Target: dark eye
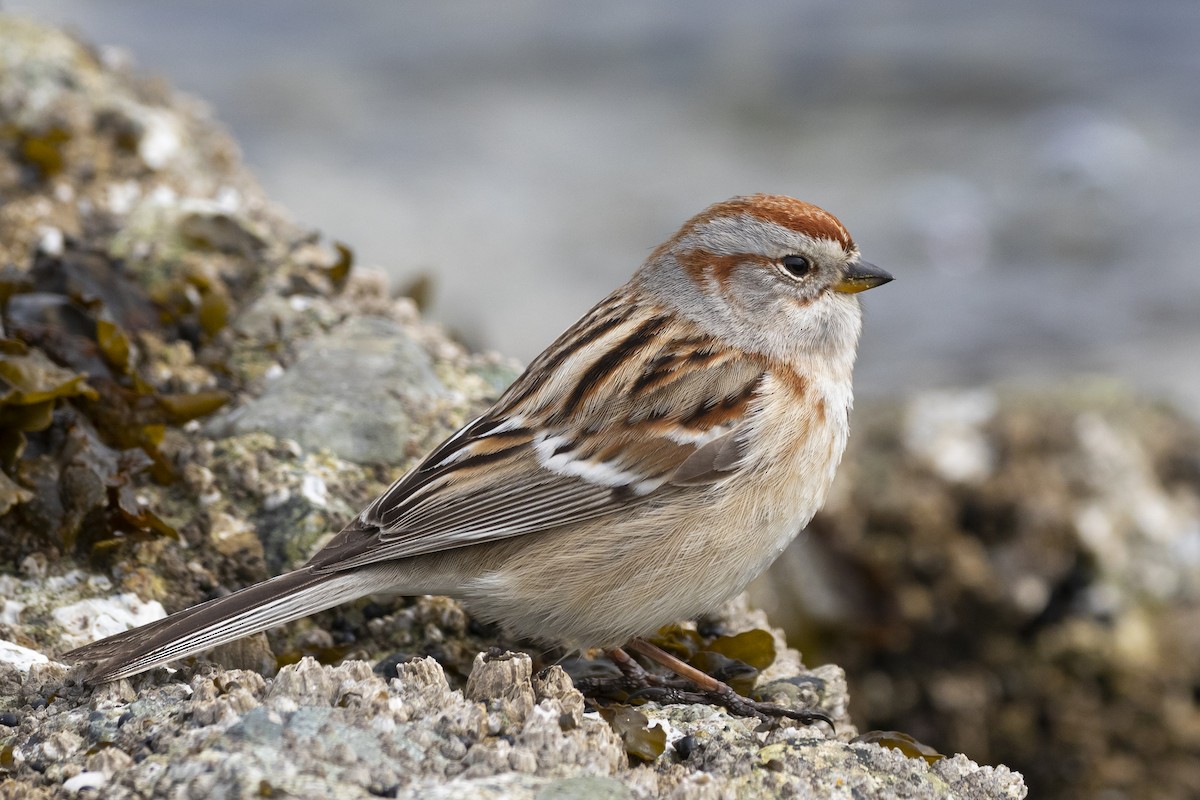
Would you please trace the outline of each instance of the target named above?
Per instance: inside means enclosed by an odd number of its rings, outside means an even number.
[[[812,263],[809,258],[802,256],[794,255],[784,256],[781,263],[784,269],[791,275],[798,278],[804,276],[810,272],[812,268]]]

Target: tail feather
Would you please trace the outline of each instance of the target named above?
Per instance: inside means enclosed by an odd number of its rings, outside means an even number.
[[[84,679],[91,684],[127,677],[340,604],[375,590],[362,570],[321,574],[303,568],[246,588],[227,596],[208,601],[154,622],[72,650],[61,657],[68,662],[95,662]]]

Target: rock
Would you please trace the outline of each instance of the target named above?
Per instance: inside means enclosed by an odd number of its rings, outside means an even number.
[[[754,597],[811,657],[843,665],[852,691],[851,714],[862,726],[903,730],[935,748],[1021,769],[1035,795],[1090,798],[1110,791],[1138,797],[1152,784],[1162,797],[1193,796],[1200,786],[1194,758],[1200,722],[1194,698],[1200,670],[1200,428],[1179,414],[1106,383],[1036,392],[975,389],[918,396],[904,403],[864,404],[856,412],[850,447],[825,510],[755,588]]]
[[[27,674],[32,665],[38,663],[44,663],[48,661],[47,657],[39,652],[5,640],[0,640],[0,662],[10,665],[22,673]]]
[[[520,722],[525,720],[534,707],[535,695],[531,681],[532,669],[531,660],[528,655],[509,653],[493,656],[481,653],[476,658],[463,694],[469,699],[485,702],[491,710],[508,720]]]
[[[962,756],[929,764],[873,744],[848,743],[813,728],[775,727],[762,733],[757,721],[731,718],[721,710],[704,706],[643,707],[651,720],[667,726],[675,737],[691,736],[698,742],[684,759],[669,750],[649,765],[629,769],[623,744],[605,721],[587,712],[564,724],[567,707],[558,697],[542,696],[535,705],[527,655],[478,659],[468,685],[487,695],[486,703],[450,689],[438,664],[428,659],[404,665],[399,678],[384,682],[362,661],[327,667],[306,659],[267,681],[251,672],[217,670],[183,684],[159,675],[133,679],[136,692],[82,691],[61,685],[65,672],[48,672],[22,691],[27,697],[52,697],[52,701],[19,709],[26,722],[3,742],[12,754],[10,772],[22,780],[51,780],[60,795],[101,785],[107,798],[245,796],[273,793],[340,798],[394,797],[703,797],[786,796],[821,799],[846,790],[863,797],[963,798],[1023,798],[1021,778],[1002,768],[981,768]],[[576,693],[560,670],[551,682],[573,705]]]
[[[353,318],[305,344],[294,364],[269,384],[261,396],[236,411],[227,421],[229,434],[259,431],[297,440],[307,450],[325,449],[348,461],[367,464],[402,464],[408,459],[409,446],[414,437],[412,423],[435,398],[447,392],[434,373],[431,359],[396,322],[376,317]]]
[[[109,777],[103,773],[92,771],[83,771],[70,778],[63,782],[62,786],[64,790],[71,793],[78,792],[85,789],[96,790],[103,788],[108,783]]]
[[[97,52],[67,34],[7,14],[0,18],[0,74],[4,74],[0,109],[5,120],[4,145],[17,154],[0,168],[0,183],[5,185],[6,204],[0,210],[0,262],[21,263],[51,228],[66,237],[81,237],[89,215],[97,213],[127,214],[132,201],[148,189],[138,178],[150,171],[156,184],[178,195],[212,196],[223,186],[236,192],[246,187],[244,172],[227,168],[237,162],[237,149],[231,140],[212,125],[198,103],[138,80],[118,65],[105,64]],[[35,183],[47,184],[48,192],[9,191]]]
[[[54,620],[64,629],[64,643],[79,645],[166,617],[166,613],[161,604],[156,601],[144,602],[135,595],[127,593],[104,598],[90,598],[57,607],[53,613]]]

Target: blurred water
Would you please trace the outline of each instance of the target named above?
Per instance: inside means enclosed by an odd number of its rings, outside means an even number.
[[[668,3],[328,3],[292,0],[186,3],[7,0],[5,9],[73,26],[93,41],[127,47],[142,66],[207,99],[236,135],[267,190],[301,219],[354,246],[362,262],[384,266],[400,281],[425,271],[437,276],[436,315],[469,340],[528,358],[626,275],[685,218],[714,200],[755,191],[783,192],[818,202],[843,218],[869,259],[894,271],[898,281],[866,296],[869,316],[857,380],[861,395],[987,380],[1046,381],[1081,372],[1111,372],[1173,396],[1200,417],[1200,272],[1195,268],[1200,242],[1200,4],[1190,0],[1023,0],[986,6],[946,0],[840,2]]]

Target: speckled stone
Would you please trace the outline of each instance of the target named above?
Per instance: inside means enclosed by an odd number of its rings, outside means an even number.
[[[0,740],[12,757],[8,770],[20,784],[44,789],[49,797],[71,797],[68,787],[102,782],[105,796],[117,800],[153,796],[180,798],[283,796],[357,798],[385,795],[413,798],[488,797],[503,798],[684,797],[734,798],[768,796],[823,798],[847,792],[858,798],[1023,798],[1021,778],[1002,768],[982,768],[960,756],[930,765],[873,744],[852,744],[817,727],[761,726],[708,706],[642,706],[652,724],[662,724],[676,741],[686,735],[697,741],[685,760],[671,747],[653,763],[630,767],[618,735],[596,714],[583,711],[583,700],[559,668],[534,679],[528,655],[507,653],[477,658],[465,692],[451,690],[438,663],[427,658],[400,665],[398,678],[385,682],[362,661],[328,667],[307,659],[283,668],[273,680],[239,670],[214,670],[181,684],[159,673],[92,689],[74,685],[61,665],[38,665],[20,686],[22,725]]]
[[[1195,696],[1200,670],[1200,427],[1176,411],[1105,380],[1040,391],[979,388],[923,394],[903,400],[861,404],[855,411],[855,431],[826,508],[753,589],[754,601],[768,607],[772,622],[787,627],[790,641],[846,668],[855,701],[850,710],[861,726],[902,730],[943,751],[1022,769],[1034,795],[1087,798],[1104,795],[1186,797],[1200,793],[1199,720]]]
[[[344,459],[359,463],[399,464],[407,460],[414,410],[429,405],[430,399],[447,391],[433,371],[431,359],[398,324],[382,317],[353,318],[305,344],[296,361],[278,378],[269,382],[263,394],[229,417],[231,433],[262,431],[295,440],[308,450],[326,449]]]

